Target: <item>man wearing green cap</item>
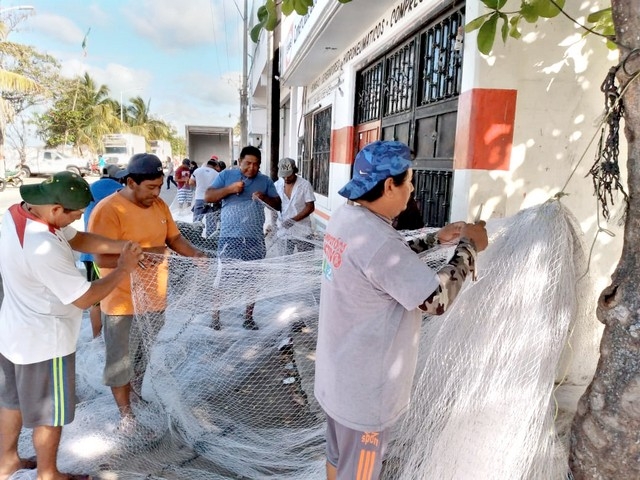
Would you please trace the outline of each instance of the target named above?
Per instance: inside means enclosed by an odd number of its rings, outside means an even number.
[[[69,224],[79,219],[92,198],[88,183],[78,175],[67,171],[57,173],[40,184],[20,186],[23,203],[12,205],[2,219],[2,234],[0,238],[0,273],[3,277],[5,294],[0,313],[0,445],[0,480],[5,480],[18,470],[29,465],[19,458],[17,448],[21,427],[33,428],[33,443],[36,450],[38,479],[66,479],[83,477],[64,475],[58,471],[56,461],[62,426],[73,421],[75,412],[75,354],[83,310],[104,298],[121,281],[130,275],[144,257],[140,245],[131,242],[112,240],[94,234],[76,231]],[[118,265],[109,275],[90,283],[76,268],[73,250],[89,253],[120,253]]]

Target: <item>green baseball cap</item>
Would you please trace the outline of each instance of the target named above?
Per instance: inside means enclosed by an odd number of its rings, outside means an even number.
[[[80,210],[85,208],[93,199],[89,185],[81,176],[75,173],[67,171],[63,171],[54,174],[40,184],[30,185],[22,185],[20,188],[20,193],[23,200],[28,203],[34,205],[60,205],[64,208],[70,210]]]

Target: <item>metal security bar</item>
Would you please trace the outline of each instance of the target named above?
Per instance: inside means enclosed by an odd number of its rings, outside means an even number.
[[[313,114],[313,137],[311,149],[311,178],[308,178],[312,185],[315,192],[324,195],[328,195],[331,136],[331,122],[332,110],[330,107]]]
[[[461,42],[464,25],[464,18],[462,10],[458,10],[430,27],[420,35],[421,52],[420,64],[421,72],[418,89],[419,99],[419,105],[425,105],[442,100],[459,96],[461,87],[462,69],[462,46]]]
[[[411,110],[413,106],[414,74],[415,70],[416,48],[416,39],[414,38],[408,42],[385,58],[384,108],[383,113],[384,117]]]
[[[415,190],[415,198],[419,205],[426,225],[430,227],[442,227],[449,221],[452,187],[453,172],[449,170],[414,170],[414,175],[413,179]]]
[[[356,124],[364,123],[381,118],[380,117],[381,98],[383,79],[383,61],[379,62],[368,68],[358,73],[356,92],[357,90],[356,107]]]

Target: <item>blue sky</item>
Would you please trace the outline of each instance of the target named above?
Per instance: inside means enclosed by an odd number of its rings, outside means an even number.
[[[9,36],[9,40],[29,44],[56,57],[61,62],[63,74],[69,77],[87,72],[99,83],[109,86],[111,98],[126,100],[137,95],[150,102],[151,113],[173,124],[183,136],[185,124],[235,126],[239,115],[239,87],[241,68],[242,21],[236,3],[242,8],[241,0],[80,0],[0,1],[0,10],[19,5],[29,5],[35,8]],[[83,55],[82,42],[89,27],[86,56]]]

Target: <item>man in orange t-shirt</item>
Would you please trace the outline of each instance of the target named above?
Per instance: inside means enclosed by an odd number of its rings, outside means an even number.
[[[163,183],[162,163],[155,155],[143,153],[132,156],[127,168],[117,176],[127,180],[124,188],[98,203],[92,213],[89,224],[89,231],[115,239],[126,239],[139,242],[146,253],[165,254],[168,248],[182,255],[193,257],[206,256],[181,235],[167,205],[159,196]],[[141,273],[145,288],[143,311],[134,312],[129,278],[122,281],[101,303],[101,309],[104,315],[104,338],[106,350],[106,358],[103,381],[111,390],[124,421],[130,424],[133,418],[131,406],[131,382],[134,377],[134,371],[139,374],[140,386],[146,363],[143,355],[139,355],[141,345],[130,341],[130,332],[134,313],[162,313],[165,308],[168,273],[167,259],[159,262],[146,262],[146,267]],[[96,255],[95,261],[105,276],[117,263],[117,255]],[[160,330],[163,321],[156,321],[154,333]],[[141,357],[140,364],[133,365]]]

